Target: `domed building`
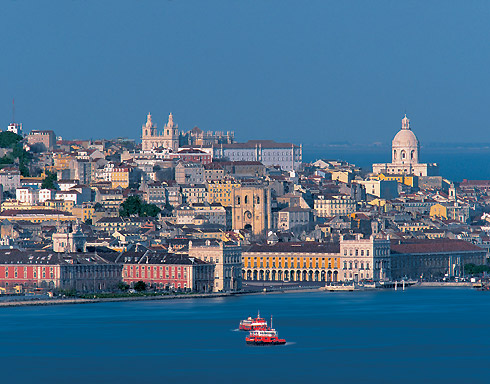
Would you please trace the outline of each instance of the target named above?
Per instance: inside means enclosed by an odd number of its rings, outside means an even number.
[[[419,163],[419,157],[420,145],[418,139],[410,128],[410,121],[405,114],[402,120],[402,128],[395,136],[392,142],[392,163],[386,163],[373,164],[373,173],[380,174],[412,175],[419,176],[437,176],[439,172],[438,164],[434,163]]]

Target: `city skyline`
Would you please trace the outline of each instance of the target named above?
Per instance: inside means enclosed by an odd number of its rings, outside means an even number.
[[[422,144],[434,142],[484,142],[486,130],[485,100],[489,87],[484,71],[490,55],[481,36],[488,32],[487,17],[490,7],[486,2],[452,5],[380,2],[375,4],[314,1],[304,4],[294,1],[241,3],[221,1],[178,1],[137,3],[125,2],[52,2],[48,5],[31,2],[10,2],[3,5],[3,22],[7,32],[1,39],[6,59],[0,65],[0,78],[3,90],[0,100],[0,117],[3,130],[12,120],[12,98],[16,99],[16,120],[23,123],[25,132],[35,129],[53,129],[59,136],[87,138],[126,136],[136,139],[149,111],[161,127],[171,111],[183,132],[198,126],[204,130],[235,131],[237,140],[244,141],[251,137],[308,144],[347,141],[358,143],[388,142],[398,130],[400,118],[407,113]]]

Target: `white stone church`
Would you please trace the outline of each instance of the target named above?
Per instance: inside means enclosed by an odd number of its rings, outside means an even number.
[[[402,120],[402,128],[395,136],[392,142],[392,163],[381,163],[373,164],[373,173],[378,174],[382,173],[387,174],[425,176],[439,176],[439,166],[435,163],[419,163],[420,144],[417,138],[410,128],[410,121],[406,115]]]

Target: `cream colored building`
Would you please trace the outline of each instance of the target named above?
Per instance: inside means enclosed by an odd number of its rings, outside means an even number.
[[[156,125],[153,124],[151,114],[147,114],[147,120],[146,124],[142,126],[142,151],[150,151],[161,147],[170,150],[174,153],[178,151],[179,143],[178,125],[173,123],[173,115],[170,113],[167,124],[164,127],[163,132],[158,132]]]
[[[341,194],[335,195],[330,195],[322,194],[316,196],[314,200],[314,209],[317,216],[320,217],[344,216],[356,211],[356,201],[349,196]]]
[[[371,236],[368,238],[363,238],[361,234],[357,234],[349,238],[346,236],[341,238],[340,245],[340,254],[341,260],[340,279],[344,281],[352,281],[371,280],[375,281],[386,280],[390,280],[391,276],[390,257],[390,240],[385,238],[378,238]]]
[[[239,291],[242,287],[242,253],[240,244],[232,242],[225,242],[213,239],[206,239],[204,240],[195,240],[189,241],[189,245],[188,254],[190,258],[194,257],[204,261],[214,263],[215,265],[215,273],[214,292]]]
[[[373,173],[378,174],[388,174],[426,176],[437,176],[439,172],[439,166],[435,163],[419,163],[420,144],[417,138],[410,128],[410,122],[406,115],[402,120],[402,128],[395,136],[392,142],[392,163],[383,163],[373,164]]]
[[[267,230],[271,228],[271,193],[269,188],[265,186],[244,186],[232,189],[232,199],[233,203],[232,210],[232,226],[234,230],[246,229],[251,230],[254,235],[265,235]]]

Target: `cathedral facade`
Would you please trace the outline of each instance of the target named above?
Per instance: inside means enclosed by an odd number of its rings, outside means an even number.
[[[168,122],[164,127],[163,132],[159,132],[155,124],[153,124],[150,112],[147,116],[147,120],[146,124],[142,126],[142,151],[151,151],[157,148],[163,148],[168,150],[171,152],[177,152],[179,145],[179,138],[178,125],[173,122],[173,116],[171,112],[169,115]]]
[[[410,121],[406,115],[402,120],[402,128],[395,136],[392,142],[392,163],[383,163],[373,164],[373,173],[378,174],[382,173],[387,174],[425,176],[438,176],[439,172],[438,164],[434,163],[419,163],[419,159],[420,145],[418,139],[410,128]]]

